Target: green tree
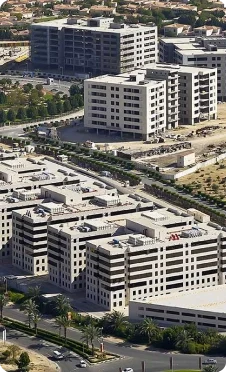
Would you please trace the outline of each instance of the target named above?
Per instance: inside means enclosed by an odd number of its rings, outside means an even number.
[[[63,295],[58,295],[60,296],[57,296],[55,309],[56,309],[58,314],[61,316],[67,316],[68,312],[70,312],[72,308],[71,307],[70,303],[67,297]]]
[[[5,110],[2,110],[1,108],[0,113],[0,123],[5,123],[7,119],[7,116]]]
[[[72,109],[76,108],[80,105],[78,105],[78,101],[77,96],[73,95],[75,96],[71,96],[70,98],[70,102]]]
[[[52,100],[53,101],[48,101],[47,108],[49,115],[55,115],[57,114],[57,110],[56,103]]]
[[[72,84],[70,87],[69,92],[71,97],[72,96],[82,93],[80,91],[80,90],[79,86],[76,84]]]
[[[14,122],[16,118],[16,114],[14,110],[13,109],[9,109],[7,113],[7,118],[9,121]]]
[[[35,331],[35,335],[37,335],[38,325],[38,323],[41,319],[41,313],[40,315],[39,311],[35,311],[32,315],[32,319],[34,326]]]
[[[65,99],[64,104],[63,102],[63,106],[64,112],[67,112],[71,110],[71,105],[69,99]]]
[[[38,285],[37,285],[33,287],[29,287],[28,290],[28,297],[34,300],[38,298],[39,298],[39,297],[41,293],[41,287]]]
[[[48,113],[47,107],[43,105],[42,105],[38,107],[38,116],[42,117],[43,118],[48,117],[49,114]]]
[[[0,294],[0,320],[4,319],[3,318],[3,310],[6,305],[8,301],[6,296],[4,295],[6,294]]]
[[[24,311],[27,316],[28,320],[28,325],[30,329],[31,327],[31,322],[32,324],[34,314],[38,312],[38,308],[35,302],[35,301],[30,298],[24,302],[23,307]]]
[[[57,101],[56,104],[57,113],[60,114],[63,112],[63,106],[62,101]]]
[[[67,332],[68,326],[69,328],[71,323],[68,319],[67,315],[60,315],[56,317],[56,323],[59,328],[59,335],[61,331],[61,328],[63,328],[64,332],[64,340],[66,344],[67,336]]]
[[[98,340],[98,342],[101,338],[101,332],[100,328],[95,327],[92,323],[87,326],[83,328],[82,333],[82,335],[81,340],[87,344],[87,348],[89,346],[89,342],[91,344],[92,352],[93,356],[94,354],[94,344],[95,340]]]
[[[207,365],[209,366],[204,366],[202,370],[202,372],[217,372],[218,370],[219,369],[215,366],[213,365]]]
[[[42,91],[43,89],[43,85],[41,84],[37,84],[35,87],[37,91]]]
[[[19,107],[18,111],[17,112],[17,118],[20,120],[25,120],[26,118],[26,109],[23,107]]]
[[[103,325],[108,329],[114,331],[118,331],[124,326],[127,324],[125,317],[123,313],[119,311],[113,310],[113,312],[109,314],[106,314],[103,318]]]
[[[35,106],[31,106],[27,108],[26,113],[28,118],[35,119],[37,117],[38,113],[37,108]]]
[[[27,352],[22,352],[20,356],[18,361],[16,363],[18,367],[18,369],[22,372],[27,372],[29,369],[30,360],[29,356]]]
[[[187,348],[189,344],[192,340],[188,333],[185,329],[182,329],[180,333],[178,335],[176,341],[176,346],[180,351],[185,352],[186,352]]]
[[[6,95],[4,92],[0,92],[0,104],[5,104],[7,100]]]
[[[158,328],[154,322],[151,318],[146,318],[142,323],[140,327],[140,332],[148,337],[148,342],[150,345],[151,341],[151,338],[157,334],[158,330]]]
[[[33,89],[30,91],[29,102],[32,106],[33,105],[37,104],[39,101],[39,91],[35,89]]]

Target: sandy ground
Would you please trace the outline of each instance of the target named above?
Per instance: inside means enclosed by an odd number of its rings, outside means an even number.
[[[26,348],[18,347],[20,348],[20,352],[27,351],[29,355],[31,361],[30,366],[30,371],[35,372],[55,372],[60,370],[58,368],[57,370],[57,366],[55,363],[44,356],[33,351],[25,349]],[[1,363],[1,367],[7,371],[11,371],[15,370],[15,365],[5,364]],[[0,353],[1,353],[6,350],[8,345],[9,346],[13,344],[12,343],[6,342],[5,346],[2,341],[1,343],[0,341]]]
[[[193,186],[195,191],[202,191],[208,194],[215,196],[220,196],[221,200],[225,200],[226,189],[226,185],[225,181],[226,177],[226,160],[224,160],[219,162],[219,164],[212,165],[199,170],[194,173],[184,177],[180,178],[176,183],[183,184],[188,184]]]

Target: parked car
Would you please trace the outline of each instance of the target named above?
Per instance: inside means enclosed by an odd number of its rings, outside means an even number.
[[[209,358],[205,360],[204,360],[202,364],[209,365],[213,365],[217,364],[217,360],[215,359]]]
[[[82,368],[86,368],[87,366],[86,362],[83,360],[81,360],[80,363],[80,367]]]
[[[133,369],[129,367],[127,368],[126,368],[121,372],[133,372]]]
[[[64,358],[64,355],[58,351],[53,351],[54,358],[57,358],[55,359],[60,360]]]

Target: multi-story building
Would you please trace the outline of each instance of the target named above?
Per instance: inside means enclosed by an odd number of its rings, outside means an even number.
[[[106,18],[100,17],[86,20],[78,19],[63,19],[31,25],[31,60],[33,66],[44,69],[53,69],[63,74],[72,73],[88,73],[94,75],[107,74],[105,73],[116,74],[133,70],[149,63],[157,61],[157,26],[147,26],[118,24],[114,23],[112,18]]]
[[[226,262],[223,258],[226,253],[226,232],[213,223],[208,222],[209,216],[194,210],[190,210],[186,213],[182,213],[177,210],[162,210],[144,212],[139,216],[132,216],[126,223],[126,227],[135,233],[119,236],[115,239],[107,238],[87,242],[86,263],[86,300],[101,305],[108,310],[124,308],[131,301],[137,301],[152,298],[150,297],[176,292],[202,288],[226,283]],[[195,220],[194,215],[199,221]]]
[[[111,237],[123,233],[123,228],[118,224],[105,219],[92,219],[82,222],[66,223],[55,226],[49,226],[48,231],[48,259],[49,281],[60,288],[64,290],[72,292],[85,290],[86,286],[85,278],[86,260],[86,241],[90,239],[94,240],[106,237]]]
[[[68,230],[68,223],[72,223],[70,226],[82,225],[84,220],[88,220],[137,212],[138,211],[146,211],[153,208],[153,203],[147,199],[143,201],[137,201],[131,197],[125,196],[118,196],[115,189],[105,189],[105,194],[97,196],[93,196],[93,189],[88,192],[79,194],[77,190],[70,190],[64,187],[60,189],[52,186],[42,188],[42,194],[46,197],[44,201],[34,208],[24,209],[17,211],[13,211],[13,215],[12,219],[13,227],[12,245],[13,265],[33,275],[41,275],[51,272],[51,281],[55,284],[68,290],[75,290],[72,279],[71,285],[67,287],[68,281],[63,284],[64,278],[62,275],[58,283],[55,278],[54,271],[56,267],[60,269],[59,264],[63,262],[61,253],[63,241],[61,233],[64,227]],[[63,261],[64,268],[67,265],[68,274],[73,262],[69,261]],[[51,229],[53,225],[57,225],[55,233],[56,239],[53,238],[53,233]],[[71,242],[65,242],[65,248],[67,252],[70,248]],[[49,244],[49,264],[47,258],[47,247]],[[50,235],[47,239],[47,232],[49,226]],[[85,240],[93,235],[89,233]],[[85,268],[82,260],[81,269]],[[53,245],[59,243],[56,248]],[[84,244],[81,248],[85,250]],[[84,261],[85,254],[82,255]],[[73,236],[73,228],[71,232]],[[62,270],[59,274],[63,274]]]
[[[37,157],[33,158],[28,158],[6,159],[0,163],[0,182],[1,188],[0,207],[1,211],[0,216],[0,224],[1,228],[0,233],[0,262],[6,262],[10,263],[12,258],[12,211],[16,211],[21,209],[34,207],[42,202],[43,198],[41,194],[40,188],[45,185],[65,185],[78,183],[85,177],[69,171],[64,165],[58,165],[46,159]],[[66,178],[65,174],[61,171],[72,174]]]
[[[114,76],[107,75],[85,80],[84,85],[84,125],[86,128],[93,129],[97,131],[110,133],[111,132],[119,133],[121,136],[128,135],[146,140],[155,134],[164,132],[166,127],[166,103],[165,99],[166,85],[166,81],[153,81],[147,78],[145,70],[140,69],[132,72]]]
[[[85,80],[84,84],[85,100],[85,104],[84,125],[91,130],[107,133],[116,132],[122,136],[124,135],[147,140],[153,135],[160,134],[167,128],[176,128],[179,122],[186,124],[194,124],[203,120],[217,119],[217,70],[199,67],[182,66],[170,64],[150,64],[145,68],[139,69],[132,72],[113,76],[106,75]]]
[[[217,92],[218,100],[226,100],[226,87],[224,83],[226,70],[225,47],[226,49],[226,38],[221,36],[210,36],[212,37],[188,38],[162,38],[159,43],[159,58],[160,62],[174,63],[181,65],[202,67],[213,68],[217,68]]]

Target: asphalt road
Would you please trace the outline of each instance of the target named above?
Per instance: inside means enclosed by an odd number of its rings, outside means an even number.
[[[97,370],[100,372],[117,372],[121,368],[132,367],[135,372],[142,372],[141,362],[145,360],[146,366],[146,372],[159,372],[171,369],[170,368],[170,361],[171,353],[162,353],[146,349],[142,350],[131,346],[130,344],[122,342],[115,343],[110,341],[106,338],[104,338],[104,346],[107,351],[121,356],[121,359],[114,361],[104,363],[97,366],[88,366],[85,371]],[[25,336],[19,336],[16,341],[23,346],[30,347],[47,356],[52,356],[54,350],[59,349],[59,348],[41,340],[37,340],[36,338]],[[178,354],[173,355],[174,369],[198,369],[199,363],[199,356],[195,355],[183,355]],[[72,357],[58,362],[63,372],[71,372],[79,368],[78,364],[79,360],[74,354]],[[18,310],[17,309],[8,307],[3,313],[7,316],[26,323],[26,315]],[[42,319],[39,324],[39,327],[53,332],[58,333],[54,320],[50,319]],[[74,339],[80,341],[81,336],[81,332],[75,329],[71,328],[68,331],[68,338]],[[217,358],[219,371],[226,365],[226,358]],[[9,336],[14,337],[14,331],[9,331]]]

